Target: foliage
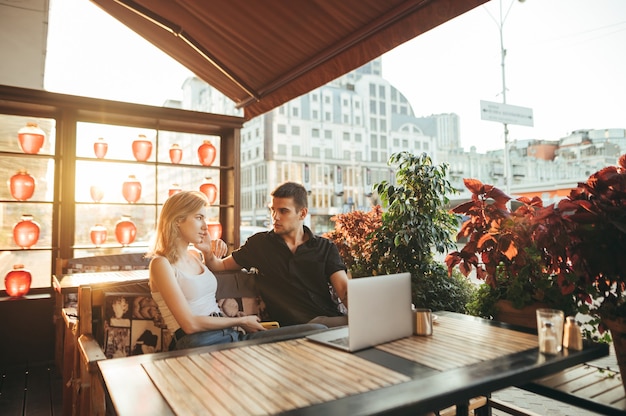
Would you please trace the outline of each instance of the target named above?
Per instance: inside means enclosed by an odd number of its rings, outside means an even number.
[[[507,274],[503,263],[497,269],[495,286],[485,283],[481,284],[473,294],[471,299],[467,306],[468,313],[475,316],[492,319],[497,315],[497,304],[499,300],[508,300],[516,308],[521,309],[525,306],[538,302],[563,311],[567,316],[574,315],[576,311],[576,305],[574,297],[570,295],[564,295],[555,280],[555,276],[541,272],[542,279],[532,279],[520,278]]]
[[[434,311],[444,310],[462,313],[468,313],[467,305],[476,290],[476,286],[469,280],[459,273],[454,273],[450,277],[445,267],[439,263],[433,262],[423,274],[412,274],[412,298],[414,305],[418,308],[428,308]]]
[[[372,262],[378,265],[379,273],[391,273],[404,270],[413,270],[433,261],[433,249],[442,254],[454,246],[452,237],[457,225],[456,217],[444,208],[449,202],[447,195],[456,191],[446,179],[447,165],[433,166],[432,161],[425,152],[418,156],[406,152],[402,152],[391,156],[389,164],[397,164],[396,178],[397,186],[384,181],[374,187],[387,208],[382,219],[382,227],[375,231],[372,256]]]
[[[410,271],[412,276],[412,297],[414,305],[433,309],[465,312],[465,304],[469,301],[473,285],[461,276],[448,277],[446,269],[434,261],[432,251],[433,247],[440,252],[454,246],[451,238],[457,219],[443,207],[449,202],[446,194],[454,191],[445,178],[446,166],[434,167],[430,158],[425,154],[415,156],[405,152],[392,156],[389,163],[398,164],[396,175],[397,186],[383,182],[374,187],[388,207],[384,213],[379,205],[368,212],[354,211],[334,216],[335,229],[323,235],[336,244],[344,261],[354,277]]]
[[[510,300],[517,309],[537,302],[541,302],[570,314],[574,313],[575,303],[569,287],[560,285],[555,276],[546,270],[541,250],[534,240],[534,227],[536,214],[543,206],[538,196],[531,199],[523,197],[517,199],[519,206],[512,212],[507,206],[511,198],[494,186],[485,184],[475,179],[464,179],[465,185],[472,195],[472,199],[455,207],[452,211],[467,217],[457,235],[459,239],[464,238],[468,240],[461,250],[449,253],[445,259],[450,274],[457,266],[463,275],[468,276],[474,269],[478,279],[485,281],[485,286],[481,287],[468,307],[472,314],[487,317],[493,317],[495,313],[495,303],[500,299]]]
[[[608,166],[592,174],[585,183],[581,183],[564,199],[543,209],[536,217],[536,240],[544,249],[543,254],[550,271],[558,276],[559,282],[575,294],[579,302],[579,311],[603,319],[626,318],[626,299],[624,295],[626,284],[626,155],[619,157],[619,166]],[[599,331],[603,331],[601,323]]]
[[[367,276],[372,274],[371,260],[372,246],[371,234],[382,226],[382,209],[379,205],[375,205],[369,212],[355,211],[336,215],[330,218],[335,224],[335,229],[323,235],[335,243],[343,260],[353,277],[360,277]]]

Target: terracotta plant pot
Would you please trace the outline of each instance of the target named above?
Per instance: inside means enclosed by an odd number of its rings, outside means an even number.
[[[29,174],[26,170],[19,170],[16,174],[11,177],[9,181],[9,187],[11,195],[18,201],[25,201],[29,199],[33,196],[35,188],[35,181],[34,177]]]
[[[133,155],[137,161],[147,161],[151,155],[152,149],[152,142],[146,139],[146,135],[139,135],[139,139],[132,142],[132,147]]]
[[[207,197],[209,204],[213,205],[215,202],[217,198],[217,192],[218,190],[216,185],[211,182],[211,178],[206,178],[204,182],[201,184],[199,188],[200,192],[204,193]]]
[[[140,182],[136,178],[134,175],[129,175],[128,179],[123,183],[122,192],[123,196],[127,202],[131,203],[135,203],[139,201],[141,197],[142,186]]]
[[[608,319],[603,318],[602,322],[605,327],[609,329],[613,343],[613,347],[616,355],[617,361],[620,371],[622,383],[625,393],[626,391],[626,318]]]
[[[205,140],[202,145],[199,146],[198,150],[198,154],[199,160],[201,165],[206,166],[211,166],[214,161],[216,157],[216,148],[209,140]]]
[[[116,223],[115,228],[115,234],[117,241],[121,244],[125,246],[131,244],[135,239],[137,230],[135,224],[131,221],[130,217],[123,216],[121,220]]]
[[[182,188],[177,184],[172,184],[172,186],[169,190],[168,192],[168,196],[171,196],[182,191]]]
[[[107,236],[107,230],[102,224],[97,224],[90,228],[90,238],[93,244],[97,247],[99,247],[106,242]]]
[[[27,214],[22,216],[20,221],[15,224],[13,228],[13,237],[16,244],[24,249],[32,247],[33,245],[37,243],[40,233],[40,227],[38,223],[34,221],[32,216]]]
[[[548,305],[538,302],[520,309],[514,307],[511,301],[505,300],[500,300],[495,304],[498,311],[494,319],[498,321],[533,329],[537,328],[536,310],[540,308],[549,308]]]
[[[102,160],[105,156],[108,150],[108,145],[104,140],[103,138],[99,138],[95,143],[94,141],[94,152],[97,158]]]
[[[21,148],[24,153],[33,154],[37,154],[43,145],[46,136],[44,131],[38,127],[37,123],[29,122],[26,126],[21,128],[18,132],[18,140]]]
[[[103,189],[99,186],[93,184],[90,188],[90,195],[93,201],[95,202],[99,202],[103,199],[104,193]]]
[[[222,232],[222,227],[220,223],[207,223],[208,230],[211,240],[217,240],[221,238]]]
[[[5,277],[5,286],[7,294],[12,297],[20,297],[24,296],[29,292],[32,281],[32,276],[30,271],[26,270],[22,264],[17,264],[13,266],[13,270],[9,271]]]
[[[179,164],[182,159],[182,150],[178,144],[172,144],[172,145],[169,150],[169,156],[172,164]]]

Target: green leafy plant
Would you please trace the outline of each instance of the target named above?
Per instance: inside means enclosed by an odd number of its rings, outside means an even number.
[[[448,310],[465,313],[465,307],[475,287],[462,276],[449,277],[445,268],[434,260],[433,250],[441,252],[454,246],[452,236],[456,228],[456,218],[444,207],[448,202],[447,193],[455,192],[445,178],[447,166],[433,166],[430,158],[425,154],[417,156],[405,152],[390,157],[390,163],[397,167],[395,185],[384,182],[376,185],[375,189],[386,206],[385,212],[378,205],[369,212],[354,211],[334,216],[335,229],[325,234],[338,246],[341,256],[354,277],[410,271],[412,275],[412,297],[414,305],[435,310]]]
[[[446,179],[447,165],[434,166],[428,154],[414,155],[405,151],[391,156],[389,163],[397,167],[396,174],[396,186],[384,181],[374,187],[387,209],[383,216],[382,227],[376,231],[373,246],[372,261],[377,264],[381,273],[388,273],[406,270],[418,270],[422,266],[433,262],[433,250],[442,254],[455,246],[452,239],[457,226],[457,218],[445,208],[449,203],[448,195],[457,192]]]

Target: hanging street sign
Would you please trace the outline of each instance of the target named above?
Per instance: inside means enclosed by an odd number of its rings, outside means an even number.
[[[511,124],[534,127],[533,110],[530,108],[522,107],[499,103],[480,100],[481,110],[481,120],[492,121],[508,124]]]

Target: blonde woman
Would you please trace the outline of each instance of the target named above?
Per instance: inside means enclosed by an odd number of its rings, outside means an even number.
[[[326,328],[325,326],[312,324],[291,326],[267,331],[261,325],[256,315],[233,317],[226,317],[221,313],[216,300],[217,281],[214,275],[200,259],[189,250],[191,244],[201,252],[207,254],[213,253],[216,257],[223,257],[228,249],[221,239],[212,243],[206,226],[206,210],[209,205],[207,198],[203,193],[194,191],[184,191],[173,195],[167,199],[159,216],[154,244],[149,254],[151,258],[149,269],[151,291],[168,328],[173,334],[171,349],[180,349],[225,343],[264,337],[295,336],[307,331]],[[241,327],[246,333],[239,332],[235,327]]]

